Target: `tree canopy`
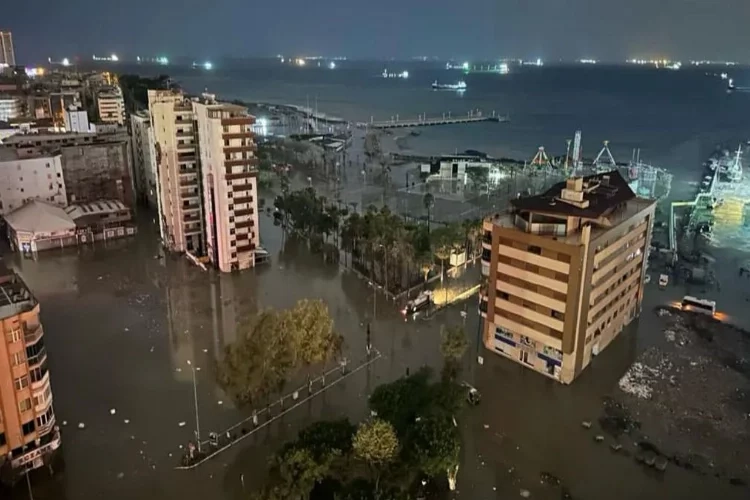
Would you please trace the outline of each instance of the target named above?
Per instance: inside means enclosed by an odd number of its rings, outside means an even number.
[[[441,342],[440,346],[441,352],[445,359],[451,361],[460,361],[467,348],[468,343],[464,329],[459,326],[453,326],[451,327],[443,328],[441,332]]]
[[[219,381],[225,390],[240,404],[258,403],[283,387],[297,369],[303,366],[327,361],[340,352],[342,337],[334,331],[333,322],[326,305],[321,300],[300,300],[293,308],[286,310],[266,310],[249,320],[238,325],[238,340],[226,347],[223,360],[219,364]]]
[[[371,421],[361,424],[356,433],[353,440],[353,450],[358,458],[375,467],[380,467],[392,462],[396,459],[399,452],[399,442],[394,428],[392,424],[384,420],[375,418]]]

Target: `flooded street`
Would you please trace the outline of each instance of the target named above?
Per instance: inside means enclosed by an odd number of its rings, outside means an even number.
[[[143,217],[138,237],[109,244],[40,254],[36,261],[8,255],[8,263],[18,269],[40,302],[48,349],[57,421],[63,432],[62,462],[52,477],[44,470],[31,474],[35,499],[241,499],[257,488],[264,475],[268,455],[312,420],[345,416],[357,421],[366,417],[366,396],[378,385],[428,364],[438,370],[442,362],[439,350],[440,326],[462,323],[461,310],[469,311],[464,325],[472,345],[465,358],[463,377],[483,392],[482,404],[465,412],[462,460],[455,499],[514,498],[525,488],[535,498],[561,498],[561,487],[540,484],[541,472],[558,477],[574,498],[747,498],[747,490],[675,467],[656,477],[630,458],[610,452],[609,441],[595,442],[603,397],[616,389],[618,380],[637,356],[660,333],[654,326],[653,306],[684,295],[678,286],[662,292],[649,284],[640,320],[603,352],[572,386],[563,386],[486,351],[483,365],[476,365],[478,321],[475,296],[438,312],[432,319],[404,322],[395,304],[378,295],[353,273],[310,253],[304,244],[286,240],[267,214],[260,217],[263,244],[273,256],[270,264],[228,276],[202,271],[178,256],[160,257],[152,220]],[[191,364],[199,368],[196,377],[201,436],[224,429],[252,414],[252,408],[236,409],[215,383],[215,367],[225,345],[237,337],[236,324],[264,307],[287,308],[300,298],[321,298],[329,305],[337,330],[345,336],[345,355],[355,363],[365,358],[365,325],[372,321],[372,339],[382,358],[193,471],[174,471],[196,425]],[[463,286],[477,279],[478,269],[471,267],[447,286]],[[735,299],[727,313],[740,317],[746,300]],[[20,482],[11,498],[27,498],[26,486]],[[741,289],[741,283],[733,286],[726,270],[728,295]],[[583,420],[594,422],[592,430],[582,429]]]

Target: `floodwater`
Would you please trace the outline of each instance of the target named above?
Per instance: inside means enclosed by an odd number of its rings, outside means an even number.
[[[178,257],[160,258],[151,221],[143,219],[138,237],[92,248],[47,252],[34,261],[10,257],[41,302],[58,424],[63,425],[62,464],[51,478],[45,470],[31,475],[35,499],[67,499],[239,499],[260,484],[268,455],[302,426],[316,419],[347,416],[356,421],[366,417],[366,395],[378,385],[425,365],[440,369],[439,327],[462,322],[460,311],[469,310],[465,326],[473,345],[465,358],[464,376],[483,392],[482,405],[468,410],[462,426],[464,440],[457,498],[506,498],[523,488],[531,491],[534,498],[560,498],[559,489],[539,484],[540,471],[559,477],[576,498],[731,498],[746,498],[746,491],[672,467],[661,477],[650,477],[632,460],[611,453],[606,443],[594,443],[593,432],[581,429],[581,420],[596,420],[601,408],[601,398],[616,387],[618,379],[655,332],[648,330],[650,312],[602,354],[572,387],[564,387],[491,353],[484,353],[484,365],[476,365],[478,321],[474,298],[447,308],[431,319],[405,323],[393,303],[379,296],[372,325],[373,343],[383,353],[383,358],[194,471],[174,471],[181,452],[179,447],[192,438],[195,421],[192,378],[188,360],[201,369],[196,374],[201,433],[205,437],[210,430],[219,431],[250,415],[250,409],[237,410],[215,385],[214,368],[224,345],[236,338],[236,322],[264,307],[285,307],[304,297],[325,299],[346,342],[346,355],[354,361],[364,358],[365,325],[373,316],[373,292],[364,281],[309,253],[304,246],[286,241],[267,215],[260,218],[264,243],[274,257],[269,265],[239,274],[223,276],[200,270]],[[648,289],[647,302],[664,300],[659,291]],[[21,482],[11,497],[26,498],[26,489]]]

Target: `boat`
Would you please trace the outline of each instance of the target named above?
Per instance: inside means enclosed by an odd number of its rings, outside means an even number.
[[[730,78],[728,79],[727,88],[727,92],[731,92],[737,89],[732,78]]]
[[[432,84],[432,90],[449,90],[461,92],[465,91],[468,88],[465,82],[461,80],[454,84],[442,84],[435,80]]]
[[[417,314],[417,313],[427,309],[432,303],[433,291],[427,290],[422,292],[414,299],[408,301],[402,311],[402,315],[406,317]]]

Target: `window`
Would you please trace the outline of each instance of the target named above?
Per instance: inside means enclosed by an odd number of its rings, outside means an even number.
[[[231,254],[231,258],[234,259],[237,257],[237,253],[236,252],[232,252]]]
[[[0,447],[4,446],[6,443],[6,439],[4,433],[0,432]]]
[[[231,229],[230,230],[230,234],[233,235],[234,235],[236,230],[233,228]]]
[[[52,420],[54,416],[51,406],[45,413],[37,417],[36,422],[38,427],[43,427],[49,424]]]
[[[230,246],[233,247],[237,246],[236,245],[236,241],[235,240],[231,240],[230,242]]]
[[[541,255],[542,251],[540,247],[531,245],[531,246],[528,247],[528,252],[531,253],[538,255]]]
[[[28,411],[32,408],[31,399],[27,398],[19,402],[19,409],[22,413],[26,411]]]
[[[19,352],[18,352],[11,355],[11,362],[12,366],[16,366],[20,365],[25,362],[26,359],[23,351]]]
[[[46,163],[46,168],[50,168],[50,164],[48,163]]]
[[[7,340],[10,343],[14,343],[20,341],[21,337],[21,330],[19,329],[15,329],[10,331],[10,332],[6,334]]]
[[[229,210],[233,210],[234,209],[234,205],[233,204],[229,204],[228,207]]]
[[[61,173],[58,172],[56,175],[59,179],[61,177]]]
[[[505,300],[509,300],[509,296],[510,297],[508,293],[500,291],[497,295],[498,295],[498,297]]]
[[[229,222],[232,223],[233,223],[235,219],[234,216],[230,216],[229,218]]]
[[[560,320],[564,320],[564,315],[558,311],[552,310],[551,312],[551,316],[556,319]]]
[[[29,383],[29,381],[28,376],[24,375],[24,376],[14,379],[14,385],[16,390],[19,391],[28,387]]]
[[[46,374],[48,370],[46,360],[41,365],[30,370],[31,383],[35,383],[40,382]]]
[[[34,432],[35,428],[35,424],[34,420],[32,420],[28,422],[24,424],[23,423],[22,429],[24,437],[25,436],[30,434]]]

